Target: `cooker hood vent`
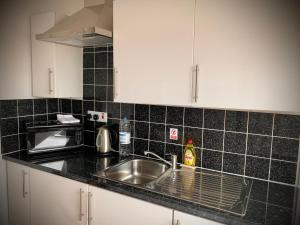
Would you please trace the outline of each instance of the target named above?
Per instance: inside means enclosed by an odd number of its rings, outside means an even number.
[[[51,42],[78,47],[83,47],[96,46],[113,43],[112,42],[113,14],[112,1],[107,0],[102,2],[102,4],[97,4],[91,6],[85,3],[86,7],[82,9],[74,14],[65,18],[50,29],[44,33],[36,35],[37,40],[39,40]]]

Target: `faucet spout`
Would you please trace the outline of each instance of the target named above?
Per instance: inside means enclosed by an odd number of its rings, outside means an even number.
[[[171,162],[168,161],[164,159],[158,155],[152,152],[148,151],[144,151],[144,155],[147,155],[148,154],[153,156],[159,159],[165,163],[171,166],[174,171],[177,167],[177,155],[171,155]]]

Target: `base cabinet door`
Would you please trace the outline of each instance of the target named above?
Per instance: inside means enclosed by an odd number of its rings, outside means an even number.
[[[30,219],[30,205],[29,174],[29,168],[18,164],[13,163],[8,161],[7,164],[7,174],[8,196],[9,223],[11,225],[29,225]]]
[[[179,212],[174,210],[174,220],[173,224],[176,225],[225,225],[220,223],[219,223],[206,219],[195,216],[190,215],[185,213]]]
[[[30,169],[31,200],[30,204],[31,208],[31,225],[86,225],[87,219],[87,209],[86,205],[87,185],[82,183],[37,170]]]
[[[89,199],[88,203],[89,207],[89,225],[115,225],[119,224],[126,225],[172,225],[172,210],[167,208],[150,203],[146,202],[116,193],[105,190],[98,188],[89,186]]]

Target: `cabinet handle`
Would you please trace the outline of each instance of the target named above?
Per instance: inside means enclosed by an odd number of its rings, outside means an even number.
[[[118,96],[117,87],[117,77],[118,71],[115,67],[113,70],[113,100]]]
[[[180,225],[180,220],[177,219],[176,225]]]
[[[80,209],[79,220],[82,221],[82,216],[83,218],[84,214],[82,210],[82,196],[84,193],[84,192],[80,187]]]
[[[23,198],[26,198],[26,196],[28,193],[26,190],[25,183],[25,178],[26,180],[25,176],[28,174],[24,171],[22,171],[23,183]]]
[[[195,70],[195,74],[196,72],[195,77],[195,89],[194,98],[196,104],[198,101],[198,79],[199,67],[197,63]]]
[[[93,196],[91,192],[88,192],[88,224],[91,225],[92,223],[93,218],[92,215],[92,211],[91,207],[92,209],[91,202],[92,196]]]
[[[51,68],[48,68],[49,83],[49,94],[52,94],[54,91],[54,82],[53,80],[54,76],[53,78],[54,72]]]

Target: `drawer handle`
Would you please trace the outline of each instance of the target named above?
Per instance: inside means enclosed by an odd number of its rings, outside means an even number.
[[[92,215],[92,210],[91,207],[92,209],[91,199],[92,201],[92,196],[93,196],[91,192],[88,192],[88,224],[91,225],[92,223],[93,218]]]
[[[26,198],[26,195],[29,193],[26,191],[25,182],[26,177],[24,177],[28,174],[24,171],[22,171],[23,183],[23,198]]]
[[[82,221],[82,216],[83,218],[84,214],[82,210],[82,196],[84,193],[84,192],[80,187],[80,209],[79,220]]]

